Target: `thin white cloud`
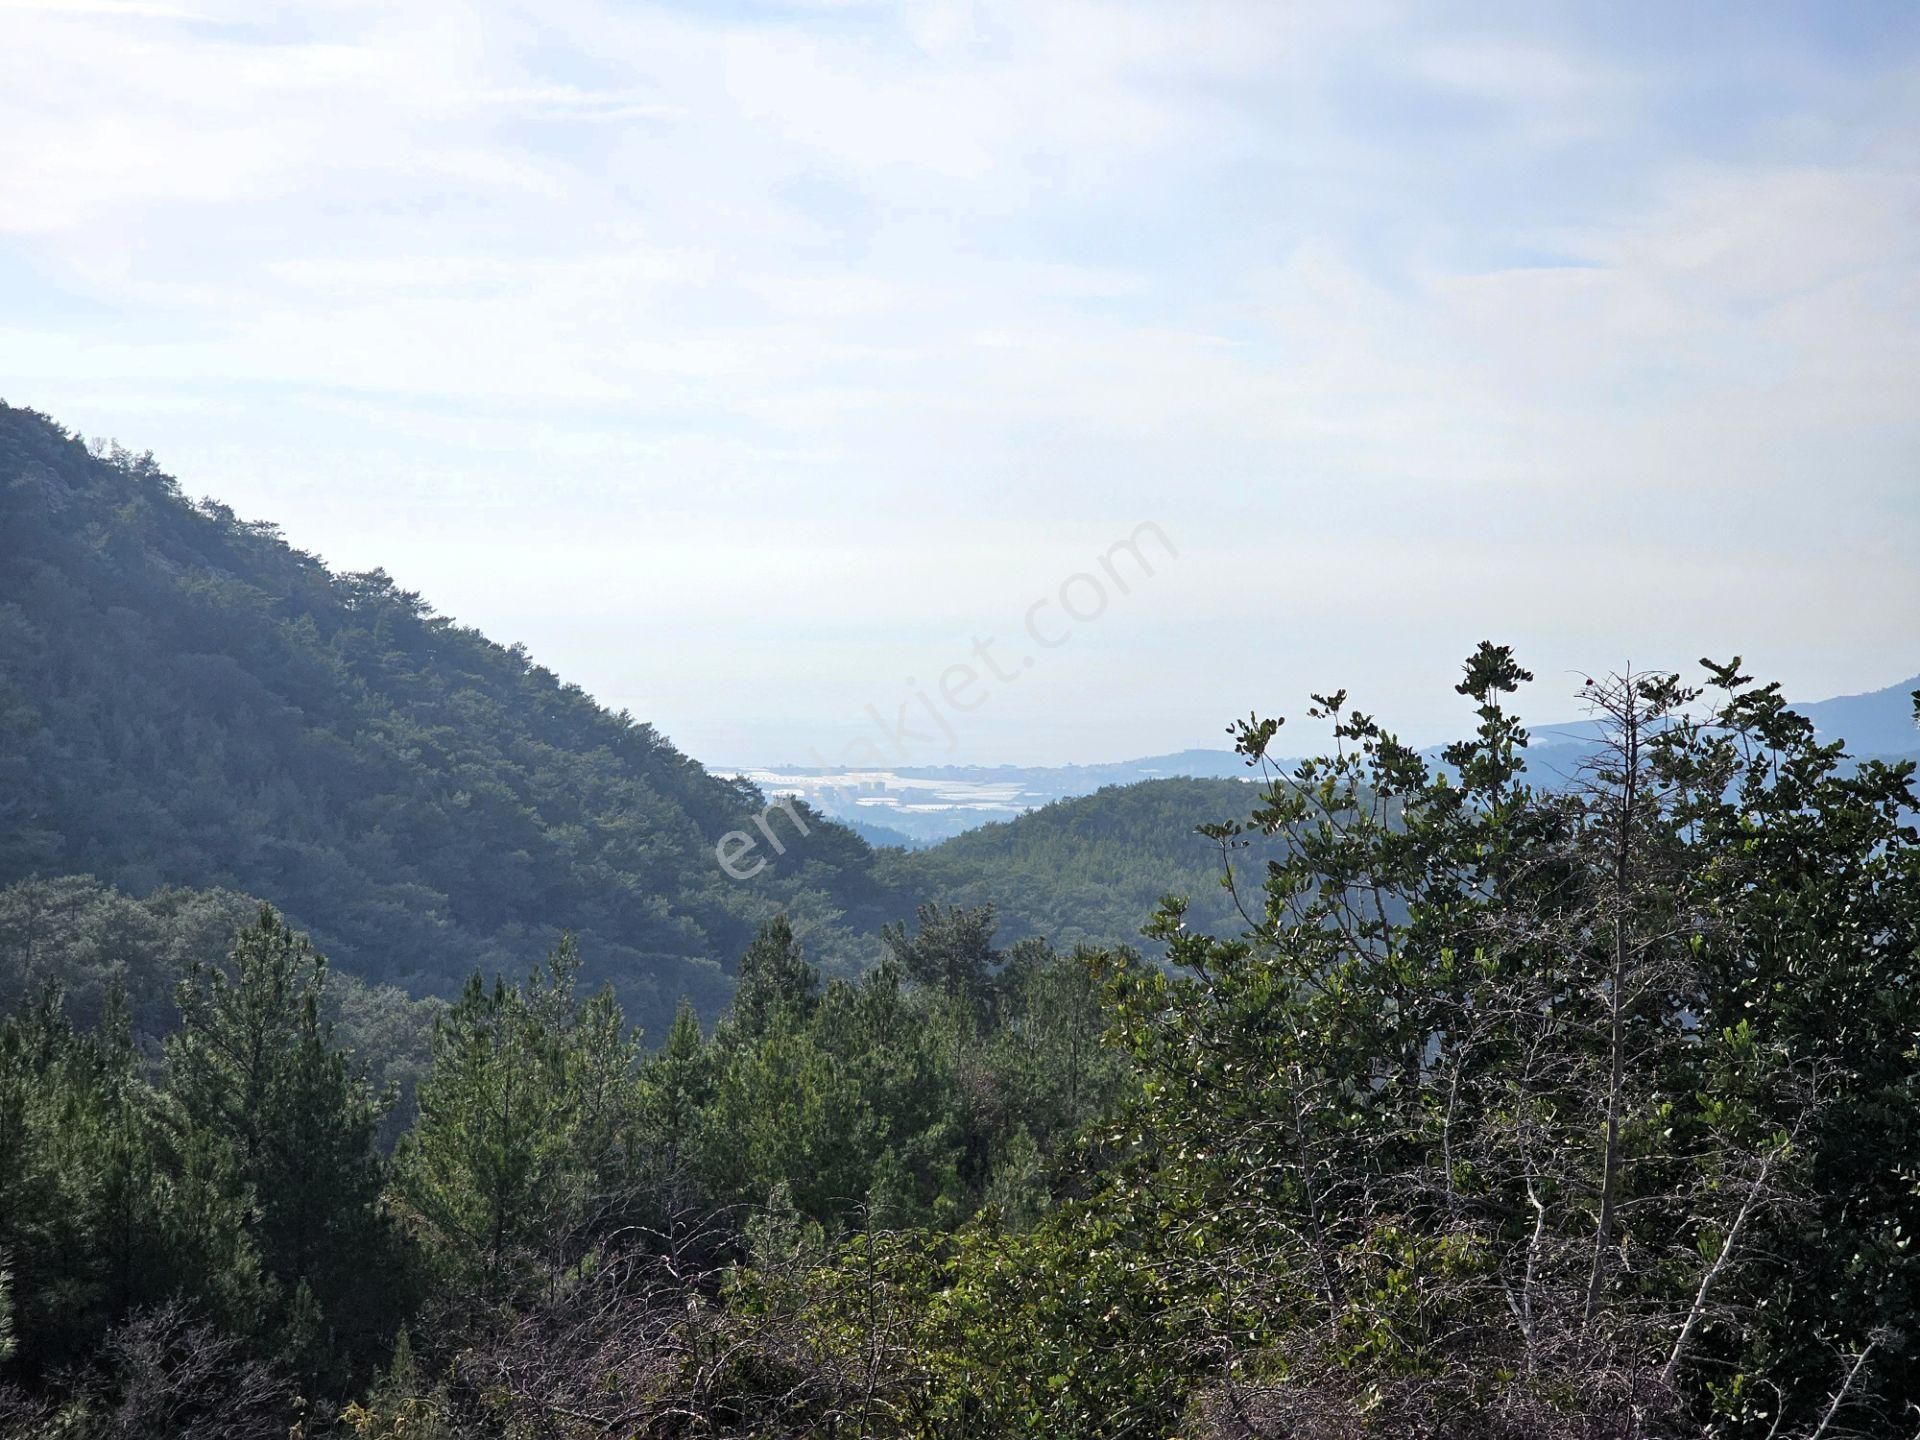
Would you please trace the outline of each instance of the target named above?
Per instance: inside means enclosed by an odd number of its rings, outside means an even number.
[[[1839,75],[1772,37],[1746,57],[1754,94],[1691,93],[1688,57],[1600,48],[1539,22],[1498,32],[1380,6],[939,4],[745,17],[589,0],[513,3],[310,8],[295,28],[251,8],[208,6],[205,25],[139,25],[123,6],[9,6],[0,75],[0,393],[139,444],[340,561],[383,564],[510,636],[524,604],[558,667],[603,690],[616,674],[687,739],[773,690],[822,715],[861,685],[791,638],[756,650],[735,569],[778,581],[789,625],[846,626],[848,606],[795,579],[811,565],[931,647],[967,614],[990,625],[1043,551],[1075,556],[1144,518],[1179,519],[1203,584],[1166,586],[1120,712],[1142,704],[1161,666],[1201,667],[1191,733],[1137,735],[1140,750],[1196,742],[1250,702],[1249,653],[1267,673],[1375,651],[1380,675],[1429,663],[1423,647],[1521,624],[1576,645],[1700,646],[1688,626],[1728,623],[1731,577],[1765,571],[1768,603],[1752,613],[1802,691],[1865,684],[1887,630],[1858,612],[1920,607],[1912,383],[1920,334],[1920,151],[1914,60],[1876,55],[1876,76]],[[685,626],[738,621],[738,644],[652,675],[641,648],[612,668],[599,641],[627,614]],[[552,526],[593,583],[554,593],[550,554],[514,551]],[[1593,613],[1619,580],[1662,599]],[[1689,565],[1672,537],[1711,535],[1724,552]],[[368,524],[368,509],[434,516],[433,524]],[[1251,637],[1222,627],[1221,614],[1263,616]]]

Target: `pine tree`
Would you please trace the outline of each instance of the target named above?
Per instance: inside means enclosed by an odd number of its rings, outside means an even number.
[[[819,972],[807,962],[788,918],[783,913],[760,927],[739,965],[738,985],[730,1012],[731,1030],[746,1038],[762,1035],[776,1014],[788,1008],[803,1014],[810,1011],[818,999]]]
[[[425,1227],[442,1266],[453,1282],[492,1302],[507,1299],[533,1277],[539,1255],[565,1242],[627,1182],[627,1138],[636,1105],[637,1042],[609,993],[582,1003],[575,994],[580,966],[572,940],[567,936],[524,986],[487,985],[476,974],[436,1028],[432,1069],[419,1091],[420,1117],[396,1157],[400,1195]]]
[[[714,1084],[713,1058],[691,1005],[682,1001],[663,1048],[648,1060],[642,1072],[642,1095],[647,1133],[669,1169],[684,1170],[696,1163],[701,1119],[712,1099]]]
[[[390,1240],[378,1209],[384,1171],[372,1143],[383,1109],[358,1067],[334,1045],[331,1024],[322,1018],[327,975],[325,961],[271,909],[263,908],[257,922],[237,936],[226,971],[201,965],[179,989],[183,1028],[168,1044],[169,1099],[177,1130],[185,1137],[208,1136],[230,1147],[249,1208],[249,1232],[281,1297],[281,1322],[304,1336],[313,1376],[333,1358],[328,1331],[347,1330],[356,1347],[386,1334],[392,1319],[376,1300],[391,1269]]]
[[[235,1168],[228,1148],[199,1137],[179,1137],[164,1123],[159,1099],[144,1081],[127,1031],[125,1004],[115,996],[102,1031],[80,1035],[64,1017],[59,993],[47,991],[31,1009],[0,1024],[0,1250],[8,1259],[18,1364],[27,1376],[69,1368],[85,1360],[107,1332],[137,1308],[185,1297],[213,1319],[240,1327],[254,1323],[261,1298],[256,1255],[245,1228]]]
[[[904,924],[891,925],[883,936],[886,946],[911,980],[935,988],[951,999],[966,998],[983,1005],[989,996],[995,974],[1006,957],[992,943],[997,923],[992,904],[969,908],[934,904],[921,905],[916,912],[917,933],[909,934]]]

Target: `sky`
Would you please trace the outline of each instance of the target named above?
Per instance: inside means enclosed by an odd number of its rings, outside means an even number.
[[[377,568],[716,764],[1090,762],[1223,743],[1226,723],[1253,710],[1299,716],[1309,692],[1339,688],[1421,744],[1465,729],[1457,666],[1481,638],[1511,643],[1536,673],[1528,713],[1568,719],[1581,674],[1739,654],[1801,699],[1879,688],[1920,667],[1920,5],[990,3],[408,4],[0,0],[0,398],[126,445],[343,570]]]

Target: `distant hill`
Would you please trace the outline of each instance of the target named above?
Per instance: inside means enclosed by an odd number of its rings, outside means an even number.
[[[1920,726],[1916,726],[1914,692],[1920,689],[1920,675],[1891,686],[1864,694],[1811,701],[1790,702],[1792,708],[1812,721],[1822,742],[1842,741],[1853,758],[1904,758],[1920,760]],[[1529,772],[1537,784],[1554,785],[1576,774],[1598,745],[1602,727],[1592,720],[1529,727]],[[1436,761],[1443,746],[1423,752]]]
[[[1920,674],[1878,691],[1795,705],[1796,709],[1813,721],[1821,741],[1845,740],[1849,753],[1859,757],[1892,755],[1920,757],[1920,727],[1915,720],[1915,692],[1920,690]]]
[[[841,822],[875,848],[888,847],[899,847],[912,848],[922,843],[909,833],[880,824],[871,823],[856,817],[847,817]]]
[[[987,824],[1010,820],[1059,799],[1089,794],[1102,788],[1167,778],[1243,778],[1250,773],[1242,757],[1232,752],[1197,749],[1127,761],[1058,766],[976,765],[920,766],[868,770],[798,765],[745,769],[739,772],[772,793],[794,795],[850,826],[877,845],[928,846]]]
[[[1239,779],[1252,774],[1243,757],[1230,750],[1192,749],[1131,760],[1067,766],[960,765],[871,770],[789,765],[744,772],[777,793],[791,793],[855,829],[876,845],[931,846],[987,824],[1009,820],[1058,800],[1091,794],[1102,788],[1170,778]],[[1914,724],[1913,692],[1920,687],[1920,675],[1867,694],[1796,703],[1795,708],[1813,720],[1823,740],[1844,739],[1851,755],[1920,759],[1920,729]],[[1530,727],[1529,768],[1534,783],[1553,787],[1569,780],[1593,752],[1601,729],[1594,721],[1571,721]],[[1438,763],[1446,746],[1437,744],[1422,752],[1431,763]],[[1275,756],[1283,771],[1298,762]]]
[[[1011,821],[986,825],[924,850],[883,855],[881,871],[900,892],[955,903],[995,902],[1006,940],[1039,933],[1059,944],[1128,944],[1150,950],[1138,933],[1166,893],[1190,897],[1190,924],[1219,933],[1236,933],[1244,927],[1220,881],[1220,853],[1215,843],[1193,832],[1200,824],[1244,820],[1256,797],[1256,786],[1244,780],[1169,778],[1101,789],[1090,795],[1057,801]],[[1259,898],[1263,851],[1241,851],[1235,861],[1252,877],[1249,905]]]
[[[1144,780],[1171,778],[1240,778],[1248,772],[1244,758],[1230,750],[1194,748],[1170,753],[1127,760],[1054,766],[970,765],[904,767],[897,772],[902,777],[996,782],[1012,780],[1034,787],[1052,787],[1064,793],[1088,793],[1103,786],[1132,784]]]
[[[1887,687],[1862,694],[1788,703],[1812,721],[1822,742],[1842,740],[1851,756],[1920,758],[1920,726],[1915,717],[1915,693],[1920,690],[1919,674]],[[1067,788],[1076,777],[1102,777],[1099,783],[1124,783],[1163,776],[1230,777],[1249,774],[1244,759],[1233,751],[1197,749],[1112,764],[1017,771],[1029,784],[1057,786],[1059,795],[1078,793]],[[1530,725],[1529,759],[1537,781],[1553,784],[1595,746],[1602,729],[1593,720]],[[970,774],[988,777],[1009,772],[1009,767],[969,767],[950,770],[954,776]],[[1446,746],[1432,746],[1421,753],[1436,762]],[[1284,759],[1276,761],[1284,769],[1298,762]]]
[[[848,967],[866,958],[873,928],[898,909],[874,879],[870,846],[843,827],[822,822],[749,884],[727,878],[712,851],[721,834],[748,826],[761,801],[751,787],[714,777],[640,720],[608,711],[528,658],[442,616],[382,572],[342,575],[217,503],[192,504],[148,456],[94,453],[41,414],[0,405],[0,881],[85,872],[136,896],[164,885],[233,889],[281,905],[347,971],[423,994],[450,992],[473,968],[523,972],[565,925],[577,930],[592,972],[616,979],[630,1012],[658,1034],[683,994],[712,1014],[730,989],[726,971],[764,916],[788,908],[816,957]]]

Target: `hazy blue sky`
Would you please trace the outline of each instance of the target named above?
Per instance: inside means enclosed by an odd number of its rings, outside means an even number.
[[[962,662],[983,676],[907,759],[1096,760],[1217,741],[1226,719],[1344,682],[1421,741],[1458,729],[1453,669],[1479,637],[1511,640],[1540,674],[1538,711],[1565,717],[1576,670],[1738,652],[1804,697],[1884,686],[1920,664],[1920,5],[1773,5],[1007,4],[305,4],[0,0],[0,397],[157,454],[193,494],[215,494],[343,568],[375,566],[719,763],[832,757]],[[1142,522],[1157,522],[1180,554],[1068,630],[1059,588]],[[982,636],[1011,680],[988,679],[969,653]]]

